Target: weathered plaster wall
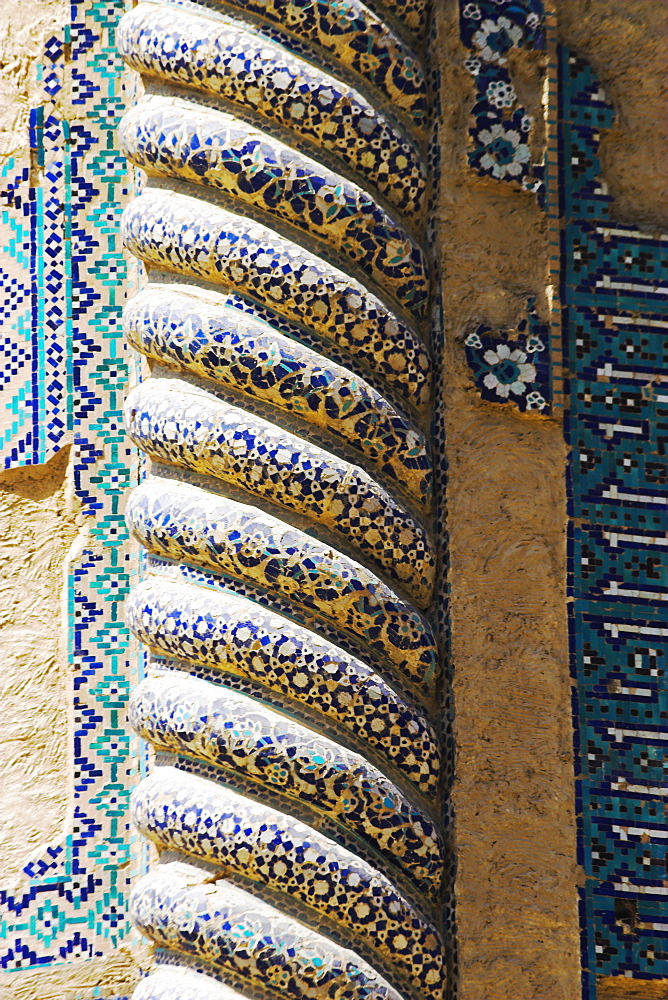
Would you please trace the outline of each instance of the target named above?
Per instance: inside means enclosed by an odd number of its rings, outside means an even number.
[[[2,652],[0,699],[3,720],[0,738],[0,856],[2,860],[2,889],[21,883],[20,871],[34,850],[58,835],[65,821],[68,796],[67,749],[68,716],[62,622],[63,577],[64,561],[78,529],[67,474],[68,447],[47,465],[0,473],[0,648]],[[3,82],[0,103],[0,168],[10,155],[30,163],[28,123],[29,108],[38,100],[37,64],[42,57],[45,40],[62,21],[67,4],[62,0],[24,0],[1,5],[0,14],[0,70]]]
[[[35,68],[43,57],[44,41],[66,21],[68,6],[67,0],[6,0],[0,7],[0,72],[2,76],[2,93],[0,99],[0,167],[7,156],[21,152],[28,156],[28,121],[29,109],[40,101],[40,86]]]
[[[443,50],[443,177],[439,213],[443,258],[446,349],[442,386],[447,426],[449,543],[456,772],[454,792],[459,981],[459,1000],[534,998],[570,1000],[578,995],[578,952],[569,675],[565,607],[565,451],[559,422],[480,399],[466,364],[462,338],[479,322],[501,330],[511,328],[521,319],[527,296],[535,295],[545,319],[546,229],[534,197],[492,180],[476,178],[465,162],[465,147],[472,96],[471,78],[464,68],[454,5],[444,5],[441,27]],[[522,101],[536,118],[541,118],[541,56],[522,56],[511,69]]]
[[[0,1000],[91,1000],[103,997],[129,997],[139,978],[137,959],[138,955],[137,949],[119,949],[104,958],[80,961],[53,969],[30,970],[5,974],[0,980]]]
[[[478,322],[500,330],[514,327],[528,295],[534,295],[546,320],[547,237],[544,219],[532,196],[477,177],[466,166],[465,153],[472,89],[458,38],[455,4],[444,3],[440,9],[443,83],[443,176],[439,211],[447,346],[443,375],[449,472],[448,505],[456,771],[454,787],[459,1000],[520,997],[571,1000],[581,995],[575,887],[583,876],[576,865],[571,710],[565,595],[566,550],[565,448],[559,421],[480,400],[466,364],[462,340]],[[656,228],[666,226],[666,3],[564,0],[556,5],[561,39],[591,62],[619,111],[617,124],[603,139],[605,173],[619,219]],[[524,53],[510,62],[521,103],[540,116],[541,57]],[[601,983],[599,997],[652,997],[664,995],[656,984]]]
[[[619,221],[664,231],[668,228],[668,113],[668,4],[663,0],[562,0],[558,5],[558,27],[560,39],[591,63],[617,113],[615,125],[602,138],[600,152],[605,178],[614,201],[613,214]]]
[[[2,888],[18,888],[22,880],[21,870],[35,850],[58,838],[66,821],[71,776],[68,764],[68,685],[64,622],[64,571],[70,549],[76,540],[78,527],[67,476],[68,447],[46,465],[11,470],[0,475],[0,647],[2,654],[0,688],[3,722],[0,734],[0,777],[2,822],[0,826],[0,855],[2,859]]]

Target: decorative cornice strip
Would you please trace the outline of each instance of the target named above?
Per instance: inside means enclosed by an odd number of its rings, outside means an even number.
[[[202,10],[200,15],[188,10],[141,3],[125,17],[119,36],[119,49],[135,70],[188,89],[188,93],[217,96],[242,113],[287,129],[309,154],[329,153],[358,175],[362,183],[371,184],[397,209],[410,219],[422,217],[427,179],[415,144],[388,118],[376,110],[360,92],[293,55],[249,26],[228,19],[211,19],[210,11]],[[166,32],[170,40],[171,51],[167,52],[164,40]]]
[[[294,700],[321,714],[355,742],[360,749],[374,748],[424,795],[436,794],[440,754],[435,734],[428,720],[395,691],[380,674],[332,643],[284,617],[228,590],[219,594],[204,588],[151,576],[136,588],[126,604],[126,618],[135,635],[158,654],[183,660],[193,668],[200,663],[218,672],[222,684],[227,682],[231,674],[249,678],[286,699],[288,704]]]
[[[152,361],[203,378],[293,415],[358,451],[361,458],[371,463],[427,510],[431,503],[431,463],[424,435],[404,415],[358,375],[285,336],[258,317],[245,315],[216,295],[187,286],[152,286],[131,300],[125,311],[124,327],[129,343]]]
[[[127,63],[145,73],[153,92],[127,115],[119,133],[127,155],[148,172],[147,190],[130,205],[122,221],[126,245],[151,270],[151,283],[124,311],[127,339],[148,358],[154,373],[126,402],[129,434],[156,466],[128,501],[127,523],[147,551],[151,577],[131,595],[126,612],[134,632],[151,649],[151,673],[133,693],[130,720],[156,751],[156,767],[134,794],[135,821],[162,851],[162,864],[134,890],[134,919],[175,974],[159,971],[139,986],[134,1000],[231,1000],[326,997],[330,1000],[442,1000],[446,975],[443,943],[434,920],[445,862],[438,804],[440,751],[431,720],[438,696],[439,652],[429,619],[436,562],[427,524],[432,490],[426,431],[431,366],[425,341],[430,289],[422,225],[426,184],[420,149],[426,117],[425,77],[406,35],[424,29],[422,0],[391,4],[387,22],[357,1],[250,0],[203,4],[157,2],[127,12],[118,41]],[[177,854],[190,864],[166,863]]]

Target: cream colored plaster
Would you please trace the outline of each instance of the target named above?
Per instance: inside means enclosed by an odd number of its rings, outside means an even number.
[[[65,0],[4,0],[0,5],[0,77],[3,81],[0,96],[0,162],[8,155],[29,149],[29,133],[28,128],[30,108],[43,103],[41,87],[37,80],[37,65],[43,57],[44,42],[66,22],[69,11],[69,3]]]
[[[68,485],[67,467],[69,448],[65,448],[46,465],[12,470],[0,475],[0,649],[3,655],[0,676],[0,703],[3,723],[0,728],[0,854],[2,861],[1,887],[14,889],[27,879],[20,871],[35,852],[64,837],[71,780],[69,724],[70,686],[65,645],[66,629],[66,571],[70,550],[76,544],[79,528]]]
[[[148,957],[145,949],[120,948],[107,956],[39,970],[11,973],[0,976],[0,1000],[90,1000],[104,996],[129,996],[140,977],[140,970],[147,965]]]

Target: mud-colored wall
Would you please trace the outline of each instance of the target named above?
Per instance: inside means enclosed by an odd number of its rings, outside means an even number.
[[[439,210],[447,339],[442,387],[447,426],[449,567],[455,752],[454,806],[459,1000],[529,998],[572,1000],[581,995],[576,887],[584,876],[576,864],[571,703],[566,610],[566,454],[560,421],[480,400],[465,359],[463,337],[480,322],[500,330],[514,328],[528,295],[535,295],[544,321],[549,318],[544,292],[549,283],[546,221],[531,195],[474,175],[466,163],[466,140],[473,97],[471,79],[461,65],[467,54],[459,45],[456,4],[441,4],[443,171]],[[666,71],[667,7],[663,0],[565,0],[555,5],[560,39],[591,62],[619,113],[615,127],[602,138],[603,165],[618,219],[656,229],[666,226]],[[520,100],[534,116],[542,116],[542,57],[525,53],[510,62]],[[652,997],[665,995],[661,984],[599,982],[599,997]]]
[[[652,231],[668,229],[668,118],[668,4],[663,0],[560,0],[558,7],[558,27],[560,39],[588,61],[605,88],[607,96],[616,110],[616,124],[602,136],[600,152],[606,183],[614,200],[613,215],[618,221],[637,225]]]
[[[108,957],[80,961],[56,968],[7,973],[0,979],[0,1000],[91,1000],[102,997],[123,997],[130,996],[139,978],[137,950],[119,949]]]
[[[499,330],[512,329],[522,317],[527,296],[535,296],[546,320],[547,249],[545,221],[532,195],[493,180],[476,178],[466,163],[466,140],[473,94],[453,5],[445,5],[440,29],[443,47],[443,174],[438,218],[443,258],[446,349],[442,380],[447,436],[449,565],[455,757],[454,790],[459,1000],[530,998],[570,1000],[578,995],[579,967],[576,902],[575,833],[565,586],[565,450],[559,422],[543,416],[519,413],[513,406],[481,401],[466,363],[463,339],[479,322]],[[524,105],[541,120],[541,56],[523,56],[513,67],[513,78]]]

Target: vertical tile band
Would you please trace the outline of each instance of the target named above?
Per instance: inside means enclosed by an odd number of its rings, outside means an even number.
[[[152,376],[128,396],[125,419],[130,437],[151,460],[151,474],[129,499],[127,523],[146,550],[147,577],[128,599],[128,624],[149,649],[150,670],[131,700],[131,723],[154,747],[157,763],[132,797],[134,821],[160,850],[160,863],[136,885],[133,902],[134,923],[155,943],[160,970],[141,983],[135,998],[325,997],[352,1000],[443,1000],[446,967],[438,921],[444,854],[439,815],[439,648],[431,620],[435,575],[430,444],[429,258],[425,250],[427,85],[420,53],[428,14],[420,1],[373,10],[357,2],[252,1],[222,4],[140,3],[121,20],[117,46],[128,64],[143,75],[146,96],[123,118],[118,135],[123,153],[147,174],[144,189],[123,214],[124,243],[146,265],[147,285],[125,308],[125,336],[148,360]]]
[[[568,587],[578,825],[578,858],[585,875],[580,891],[583,999],[590,1000],[633,985],[648,996],[667,976],[665,904],[665,771],[667,618],[665,608],[667,502],[665,448],[668,396],[666,392],[668,236],[615,220],[614,201],[606,186],[599,150],[602,133],[614,124],[615,110],[590,65],[574,49],[559,47],[559,151],[561,164],[563,357],[566,379],[565,432],[570,451],[568,468],[569,558]]]

